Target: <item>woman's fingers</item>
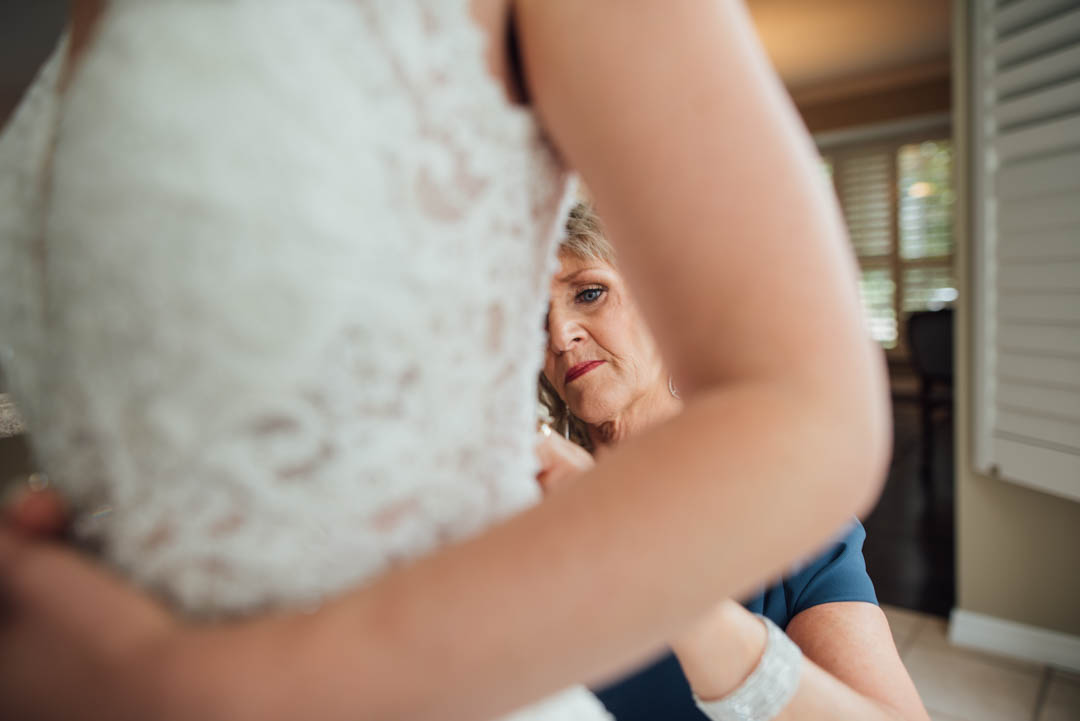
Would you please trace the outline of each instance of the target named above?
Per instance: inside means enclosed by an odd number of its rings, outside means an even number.
[[[11,580],[15,575],[18,566],[25,552],[25,540],[4,525],[0,523],[0,624],[2,624],[4,615],[8,612],[11,605],[10,592]]]
[[[541,436],[538,440],[536,446],[536,451],[542,473],[548,470],[557,457],[551,440],[551,436]]]
[[[3,520],[14,529],[27,535],[49,537],[60,536],[66,529],[70,519],[68,508],[62,497],[55,491],[47,489],[43,490],[34,490],[27,488],[16,495],[3,510]]]
[[[541,466],[536,478],[545,493],[550,493],[593,465],[593,460],[587,451],[576,444],[558,435],[549,435],[540,437],[535,449]]]
[[[32,537],[0,522],[0,718],[57,721],[70,718],[97,719],[147,718],[140,710],[159,680],[155,675],[180,628],[178,621],[151,597],[135,589],[87,557],[59,543]],[[103,699],[100,709],[86,699]]]
[[[71,580],[71,570],[85,563],[64,547],[41,539],[32,537],[8,524],[0,524],[0,602],[7,609],[32,607],[39,610],[50,607],[56,603],[70,603],[76,599],[86,600],[81,593],[70,595],[61,591]],[[53,598],[59,592],[61,599]]]

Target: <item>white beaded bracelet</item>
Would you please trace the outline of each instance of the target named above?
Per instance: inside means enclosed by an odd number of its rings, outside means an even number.
[[[789,703],[797,689],[801,673],[802,654],[798,646],[768,618],[758,614],[767,629],[767,643],[761,659],[749,676],[739,687],[719,700],[703,701],[695,696],[698,708],[713,721],[770,721]]]

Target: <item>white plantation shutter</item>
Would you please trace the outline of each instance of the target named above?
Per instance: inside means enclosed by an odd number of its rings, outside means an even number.
[[[975,463],[981,471],[1080,501],[1080,0],[975,0],[973,16],[972,50],[973,250],[975,254]]]

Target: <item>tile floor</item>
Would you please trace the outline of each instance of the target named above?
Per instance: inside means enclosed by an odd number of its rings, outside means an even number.
[[[1080,675],[1040,665],[951,646],[947,639],[947,622],[942,618],[893,606],[884,606],[900,654],[920,693],[933,721],[1080,721]]]

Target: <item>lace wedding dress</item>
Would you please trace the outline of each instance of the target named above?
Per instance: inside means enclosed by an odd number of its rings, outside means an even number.
[[[567,178],[529,111],[510,105],[483,61],[484,38],[470,19],[466,0],[319,0],[315,2],[110,0],[92,43],[66,88],[60,88],[62,46],[40,75],[0,139],[0,360],[43,467],[82,510],[81,527],[121,572],[197,617],[244,613],[271,606],[310,604],[448,542],[467,536],[537,501],[533,429],[547,279],[554,266],[553,240],[567,200]],[[609,718],[592,695],[577,687],[513,716],[516,721],[594,721]]]

